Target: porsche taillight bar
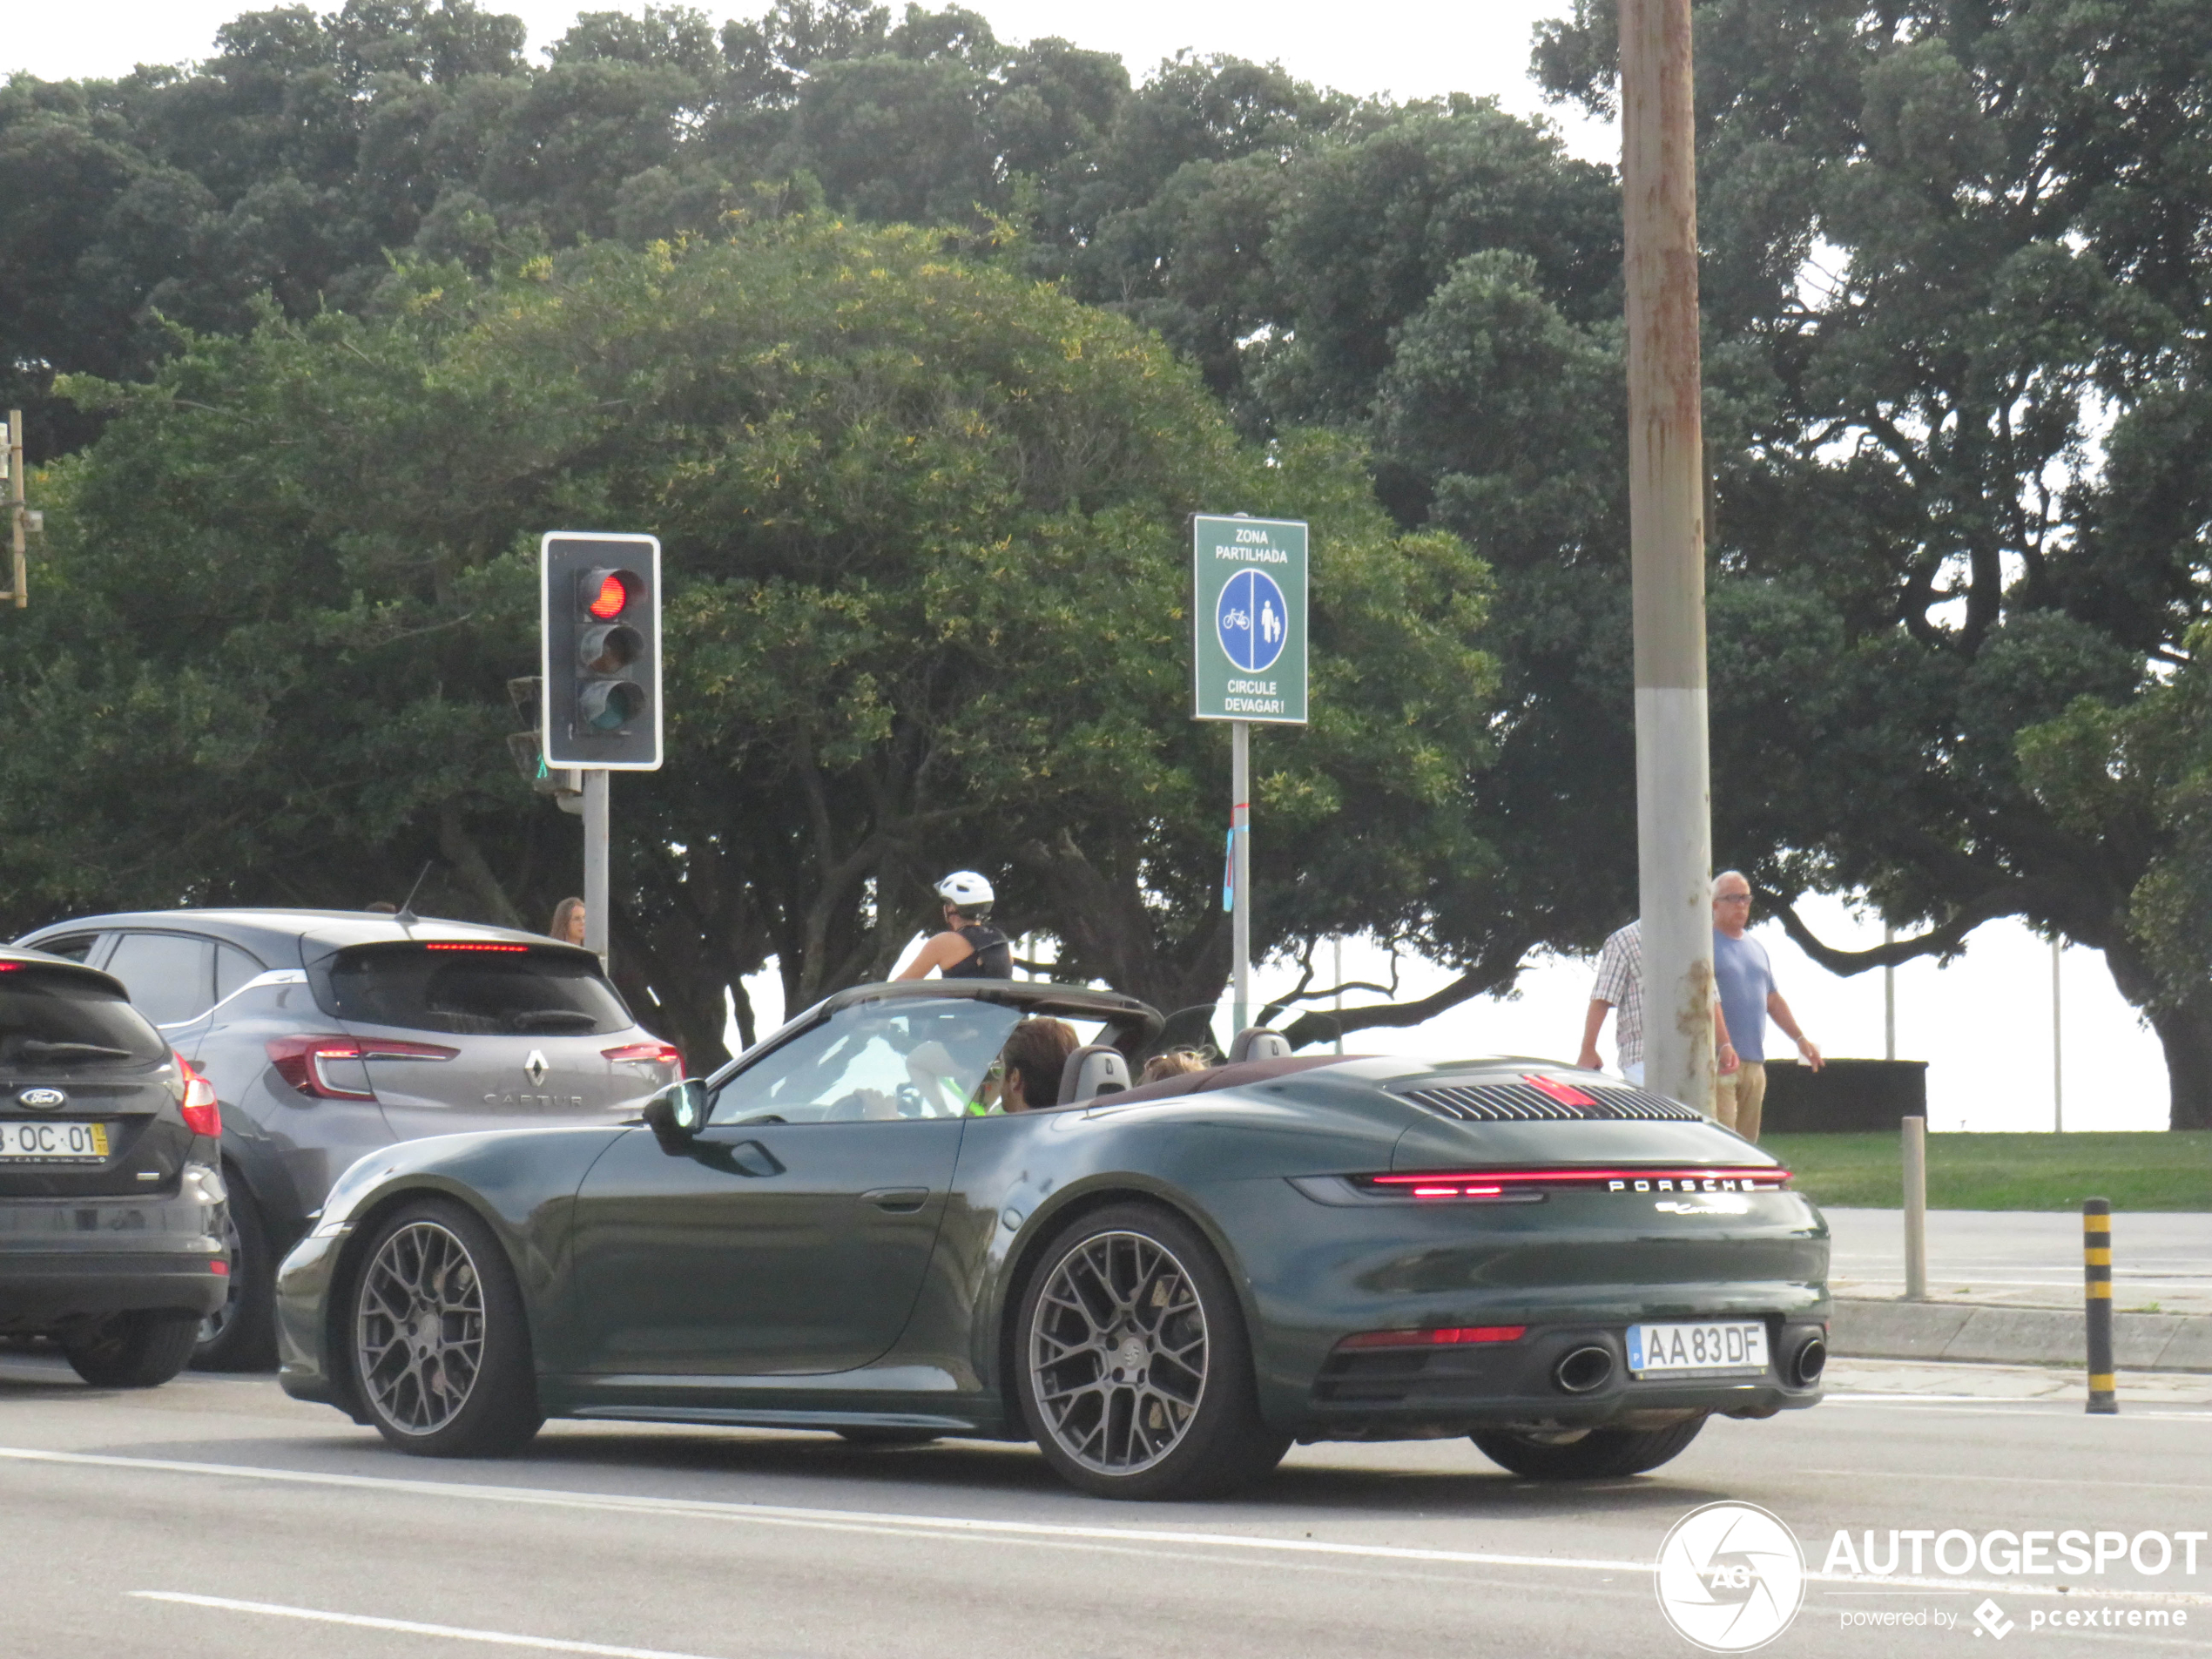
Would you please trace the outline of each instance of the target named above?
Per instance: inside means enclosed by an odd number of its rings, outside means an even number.
[[[1524,1325],[1501,1325],[1377,1331],[1358,1333],[1342,1339],[1336,1345],[1337,1351],[1387,1349],[1518,1342],[1527,1328]]]
[[[1777,1167],[1535,1168],[1532,1169],[1398,1173],[1357,1177],[1357,1184],[1379,1194],[1407,1195],[1416,1197],[1495,1197],[1549,1187],[1611,1191],[1717,1191],[1777,1190],[1788,1185],[1790,1171]]]

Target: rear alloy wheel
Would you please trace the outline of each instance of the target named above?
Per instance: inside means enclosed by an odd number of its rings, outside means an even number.
[[[503,1251],[483,1221],[453,1200],[428,1199],[406,1204],[385,1218],[371,1238],[352,1285],[346,1325],[355,1388],[375,1427],[392,1444],[421,1455],[475,1457],[508,1455],[526,1444],[542,1425],[522,1298]]]
[[[191,1363],[194,1369],[219,1372],[262,1371],[274,1367],[277,1359],[273,1330],[273,1254],[260,1211],[235,1170],[226,1167],[226,1247],[230,1267],[225,1306],[200,1321]]]
[[[191,1356],[198,1336],[199,1320],[189,1312],[155,1310],[114,1314],[64,1337],[60,1342],[70,1365],[85,1382],[99,1387],[135,1388],[158,1386],[180,1373]]]
[[[1017,1316],[1015,1359],[1022,1410],[1045,1457],[1065,1480],[1094,1494],[1121,1499],[1165,1500],[1219,1495],[1251,1482],[1279,1462],[1290,1439],[1270,1429],[1258,1414],[1247,1336],[1229,1278],[1204,1239],[1181,1217],[1133,1204],[1102,1210],[1073,1224],[1050,1241],[1026,1291]]]
[[[1554,1441],[1551,1437],[1507,1431],[1480,1432],[1470,1437],[1479,1451],[1507,1469],[1529,1479],[1548,1482],[1618,1479],[1646,1472],[1673,1460],[1696,1437],[1707,1419],[1701,1413],[1671,1426],[1650,1430],[1595,1428],[1570,1440]]]

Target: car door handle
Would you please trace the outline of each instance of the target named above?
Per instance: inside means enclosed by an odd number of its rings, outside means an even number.
[[[895,1187],[873,1190],[861,1195],[865,1201],[891,1213],[912,1213],[922,1208],[930,1195],[930,1190],[925,1187]]]

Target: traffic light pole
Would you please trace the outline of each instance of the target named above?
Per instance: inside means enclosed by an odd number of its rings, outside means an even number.
[[[602,767],[583,770],[584,899],[586,919],[585,947],[597,954],[604,966],[609,964],[609,799],[610,772]]]
[[[1691,19],[1691,0],[1622,0],[1620,9],[1630,523],[1645,1084],[1713,1115],[1715,1069],[1703,459]]]

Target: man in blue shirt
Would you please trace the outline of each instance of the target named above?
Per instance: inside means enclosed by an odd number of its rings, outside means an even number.
[[[1730,870],[1716,877],[1713,887],[1715,974],[1721,1003],[1740,1063],[1735,1070],[1716,1079],[1716,1119],[1752,1142],[1758,1140],[1766,1082],[1763,1039],[1768,1015],[1793,1040],[1802,1058],[1817,1072],[1824,1063],[1819,1050],[1802,1032],[1776,984],[1770,960],[1763,946],[1747,935],[1751,900],[1750,885],[1742,873]]]

